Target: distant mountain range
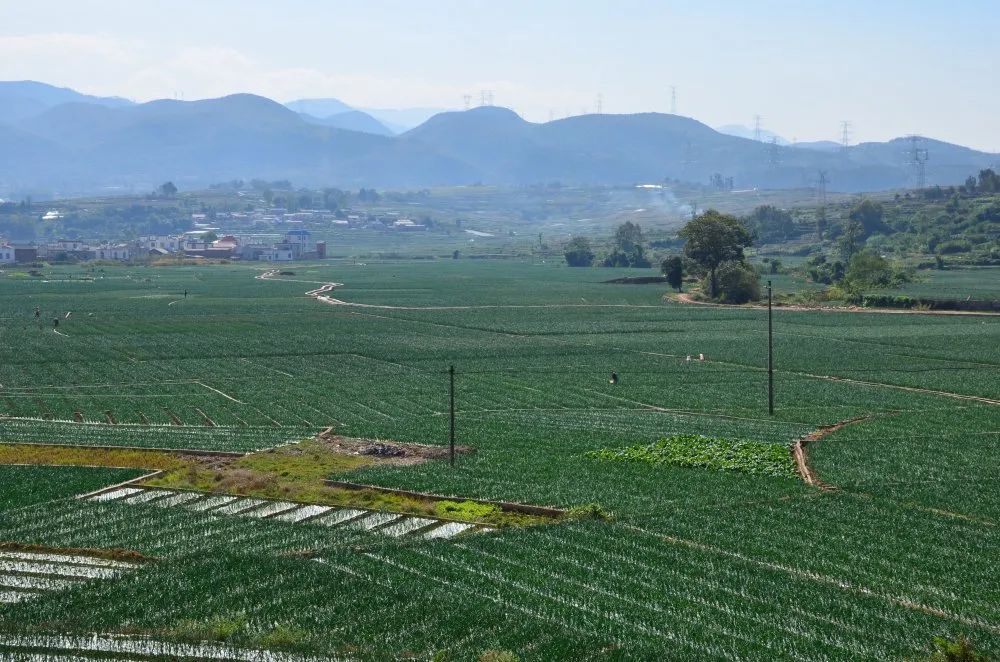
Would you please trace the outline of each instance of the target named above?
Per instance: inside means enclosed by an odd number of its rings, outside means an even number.
[[[728,135],[750,139],[756,139],[756,131],[749,127],[743,125],[733,124],[715,127],[715,131]],[[761,129],[760,134],[760,139],[765,142],[769,142],[773,141],[782,146],[787,146],[793,143],[783,137],[771,131],[765,129]]]
[[[433,116],[445,111],[445,109],[431,108],[380,109],[354,108],[337,99],[331,98],[301,99],[284,104],[289,108],[303,115],[304,119],[336,128],[360,131],[380,135],[394,135],[403,133],[423,123]]]
[[[170,179],[183,189],[239,178],[289,179],[299,185],[394,188],[473,184],[522,185],[559,181],[568,184],[629,184],[673,179],[705,183],[716,174],[732,179],[737,188],[795,188],[813,185],[820,171],[826,171],[830,190],[861,191],[903,187],[913,182],[913,171],[908,164],[909,142],[904,139],[839,148],[772,145],[724,134],[690,118],[654,113],[626,115],[583,115],[539,124],[528,122],[509,110],[493,106],[439,113],[400,135],[373,116],[331,99],[295,101],[286,106],[249,93],[198,101],[162,100],[139,104],[116,98],[92,97],[34,82],[0,83],[0,195],[33,192],[67,195],[113,188],[146,190]],[[928,183],[955,184],[997,161],[997,156],[942,142],[922,140],[930,156],[926,169]]]

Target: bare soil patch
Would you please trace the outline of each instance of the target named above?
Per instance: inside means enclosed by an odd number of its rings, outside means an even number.
[[[449,447],[371,439],[353,438],[336,435],[329,429],[318,434],[316,439],[335,453],[371,459],[373,463],[406,466],[417,464],[430,460],[444,460],[449,458]],[[456,454],[466,455],[475,452],[475,448],[468,446],[456,446]]]

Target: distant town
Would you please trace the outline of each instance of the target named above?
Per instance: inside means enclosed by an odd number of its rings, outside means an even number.
[[[0,264],[28,264],[40,261],[58,262],[109,261],[127,262],[169,257],[200,259],[281,262],[323,259],[327,256],[327,241],[312,239],[312,233],[305,226],[335,229],[359,228],[389,232],[422,232],[428,229],[427,225],[395,214],[337,213],[326,210],[301,210],[290,212],[283,208],[271,208],[264,210],[215,213],[211,219],[204,213],[191,213],[191,230],[175,234],[160,234],[141,236],[134,240],[91,242],[75,239],[59,239],[48,242],[25,242],[7,241],[0,235]],[[61,214],[57,209],[43,214],[43,220],[58,220]]]

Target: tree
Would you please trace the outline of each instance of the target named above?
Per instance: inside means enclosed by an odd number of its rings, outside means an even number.
[[[753,241],[752,233],[735,217],[711,209],[684,225],[678,234],[686,240],[684,251],[686,255],[697,262],[708,271],[709,297],[716,298],[718,290],[717,270],[722,263],[732,261],[741,263],[744,259],[744,248],[751,246]]]
[[[856,254],[850,261],[845,278],[851,286],[858,289],[869,288],[882,288],[891,286],[901,279],[906,281],[905,274],[897,274],[892,265],[884,258],[872,252],[866,251]]]
[[[162,197],[172,197],[177,194],[178,190],[176,186],[171,182],[169,181],[162,184],[158,187],[158,191]]]
[[[856,220],[851,220],[847,225],[840,239],[840,250],[844,260],[848,262],[864,243],[864,230],[862,224]]]
[[[799,235],[791,213],[770,205],[761,205],[754,209],[752,213],[746,218],[746,224],[761,241],[784,241]]]
[[[977,188],[981,192],[1000,192],[1000,176],[993,169],[989,169],[980,170],[979,177],[979,184]]]
[[[661,264],[661,271],[666,278],[668,283],[678,292],[682,290],[684,271],[683,260],[678,256],[673,256],[663,260]]]
[[[603,263],[606,266],[641,267],[647,268],[651,266],[650,261],[646,256],[644,243],[645,239],[640,226],[628,221],[616,229],[614,240],[614,248]]]
[[[569,267],[588,267],[592,266],[595,256],[592,250],[590,242],[586,237],[574,237],[568,242],[565,252],[565,258]]]
[[[884,223],[884,208],[880,202],[866,198],[862,201],[850,212],[849,217],[850,221],[859,223],[863,231],[863,237],[867,237],[872,234],[887,229]]]
[[[756,271],[743,261],[725,261],[718,267],[717,273],[720,301],[731,304],[741,304],[760,299],[760,288]]]

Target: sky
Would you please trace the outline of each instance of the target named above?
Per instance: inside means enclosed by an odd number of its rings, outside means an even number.
[[[360,108],[424,107],[462,109],[466,94],[478,106],[483,89],[492,91],[495,104],[511,108],[533,122],[596,111],[599,96],[603,113],[670,112],[674,86],[677,112],[712,125],[752,124],[759,114],[762,126],[790,140],[841,140],[841,122],[851,122],[851,143],[879,140],[915,133],[1000,153],[1000,47],[1000,9],[994,0],[966,0],[961,3],[925,0],[748,1],[594,0],[63,0],[0,0],[0,80],[38,80],[92,94],[122,96],[141,101],[162,98],[198,99],[249,91],[281,101],[332,96]]]

